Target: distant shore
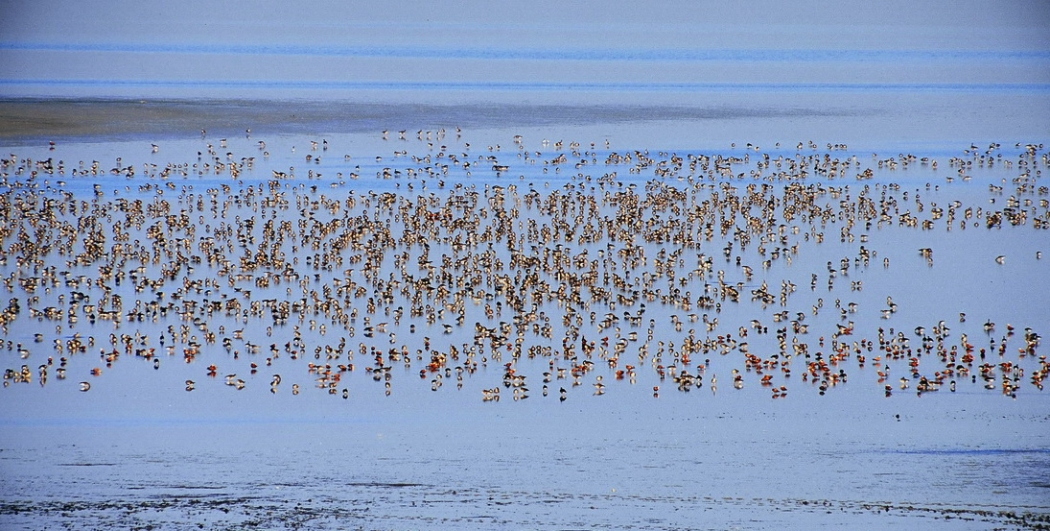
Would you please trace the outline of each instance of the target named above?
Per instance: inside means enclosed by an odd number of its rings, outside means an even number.
[[[199,138],[203,128],[212,139],[245,135],[248,128],[257,139],[287,135],[329,138],[342,134],[367,134],[378,140],[384,130],[394,139],[404,130],[412,137],[419,131],[462,128],[474,144],[507,142],[516,134],[537,137],[556,133],[563,140],[609,141],[618,148],[720,150],[752,144],[789,156],[800,141],[822,146],[841,143],[862,151],[899,153],[918,149],[931,154],[931,147],[948,156],[973,143],[1001,142],[1005,145],[1045,142],[1044,123],[1033,113],[1015,115],[1003,106],[994,125],[937,107],[907,103],[895,107],[897,100],[874,100],[864,97],[827,98],[823,95],[802,95],[798,98],[752,101],[745,94],[701,99],[683,105],[645,104],[611,104],[597,101],[570,105],[544,101],[448,103],[397,103],[342,100],[152,99],[87,98],[59,99],[0,97],[0,145],[45,145],[49,142],[160,141]]]
[[[0,139],[97,136],[112,138],[134,137],[149,134],[164,137],[182,137],[208,129],[241,131],[248,127],[271,126],[294,132],[306,124],[319,124],[332,116],[331,106],[316,104],[284,104],[277,102],[235,101],[123,100],[89,99],[60,100],[12,99],[0,101]]]
[[[240,133],[249,128],[258,133],[311,134],[342,132],[376,132],[384,130],[466,127],[475,128],[500,127],[510,123],[525,127],[534,126],[606,124],[672,120],[699,123],[746,118],[792,118],[804,116],[846,116],[856,113],[830,109],[798,108],[760,108],[723,104],[700,104],[688,107],[656,105],[582,105],[485,103],[440,105],[317,101],[243,100],[17,99],[0,99],[0,140],[43,139],[96,136],[110,140],[150,136],[156,138],[182,138],[206,130],[223,135]]]

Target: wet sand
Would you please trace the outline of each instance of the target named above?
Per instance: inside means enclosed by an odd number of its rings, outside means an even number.
[[[94,138],[113,140],[145,137],[169,139],[185,138],[206,129],[226,135],[251,127],[257,134],[327,134],[377,131],[384,128],[435,129],[451,125],[477,129],[514,124],[519,127],[628,123],[648,121],[767,119],[800,117],[856,117],[859,112],[830,108],[753,108],[737,103],[702,106],[669,106],[629,105],[620,107],[567,105],[475,104],[389,104],[342,102],[240,100],[145,100],[101,99],[49,100],[28,98],[0,100],[0,140],[20,143],[34,140]]]

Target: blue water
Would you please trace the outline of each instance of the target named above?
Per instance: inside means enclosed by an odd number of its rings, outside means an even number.
[[[1021,3],[990,12],[983,3],[969,1],[942,5],[924,3],[901,9],[850,1],[828,6],[752,2],[745,6],[677,5],[636,6],[624,3],[510,9],[478,4],[448,11],[410,2],[389,6],[366,6],[319,2],[305,10],[277,4],[249,16],[230,6],[179,5],[149,11],[135,6],[102,3],[88,10],[72,1],[46,12],[30,4],[11,6],[0,35],[0,97],[251,98],[373,102],[379,100],[403,103],[483,101],[522,102],[523,98],[554,99],[568,104],[665,102],[689,108],[705,95],[738,92],[753,96],[791,92],[815,94],[897,94],[956,92],[985,95],[1020,93],[1044,97],[1050,88],[1050,14],[1035,5]],[[126,32],[117,29],[153,27],[158,30]]]
[[[224,44],[126,43],[119,42],[97,43],[0,41],[0,50],[12,51],[65,52],[102,52],[231,55],[269,55],[406,58],[423,59],[483,59],[561,61],[600,61],[753,62],[830,62],[839,63],[874,62],[896,64],[903,61],[933,64],[967,64],[975,61],[986,62],[1014,61],[1039,65],[1050,61],[1050,52],[1043,50],[930,49],[922,50],[876,49],[677,49],[593,48],[566,50],[538,48],[475,48],[370,46],[242,44]]]
[[[1045,96],[1050,94],[1050,83],[585,83],[533,82],[453,82],[313,81],[220,81],[198,80],[79,80],[57,79],[26,79],[0,82],[11,88],[21,87],[90,88],[100,91],[125,90],[129,88],[176,89],[185,88],[219,90],[247,89],[269,91],[336,91],[369,90],[422,92],[433,91],[504,92],[551,92],[674,93],[678,94],[735,92],[742,93],[789,93],[812,94],[835,93],[863,93],[880,94],[945,92],[991,94],[1025,93]]]

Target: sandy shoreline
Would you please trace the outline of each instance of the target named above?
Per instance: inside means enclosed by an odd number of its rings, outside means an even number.
[[[200,132],[201,128],[228,129],[242,129],[251,125],[271,125],[294,131],[304,125],[320,123],[332,110],[329,105],[313,104],[284,104],[275,102],[234,101],[118,100],[87,99],[83,100],[0,100],[0,139],[100,136],[106,138],[124,138],[150,134],[166,137],[183,137]]]
[[[602,105],[535,105],[488,103],[446,105],[264,100],[152,100],[84,99],[51,100],[35,99],[0,99],[0,140],[12,141],[96,136],[109,140],[136,138],[146,135],[158,138],[185,138],[204,129],[220,134],[239,133],[250,127],[254,133],[307,134],[373,132],[384,130],[454,127],[474,128],[501,127],[511,123],[517,126],[585,125],[670,120],[700,121],[748,118],[789,118],[803,116],[837,116],[856,113],[839,110],[802,107],[772,108],[748,108],[725,103],[684,107],[653,105],[606,106]]]
[[[254,137],[272,140],[277,136],[335,137],[341,134],[366,134],[377,139],[385,129],[397,140],[396,131],[461,130],[471,133],[471,143],[507,143],[513,135],[537,136],[552,134],[568,139],[610,140],[614,146],[648,149],[726,149],[751,143],[769,149],[779,142],[787,151],[800,142],[814,141],[821,146],[842,143],[865,151],[897,153],[920,149],[929,155],[953,153],[972,143],[999,142],[1004,144],[1043,143],[1043,123],[1032,113],[1003,122],[1003,128],[981,129],[986,122],[916,102],[897,105],[897,101],[864,96],[827,98],[820,95],[801,95],[756,103],[746,93],[699,99],[683,105],[586,103],[569,105],[551,102],[519,103],[478,102],[441,104],[350,101],[215,99],[160,99],[146,100],[86,98],[56,100],[0,98],[0,143],[11,145],[46,145],[48,141],[63,142],[145,141],[151,143],[199,138],[203,128],[210,138],[241,137],[249,127]],[[1004,99],[1000,115],[1013,107]]]

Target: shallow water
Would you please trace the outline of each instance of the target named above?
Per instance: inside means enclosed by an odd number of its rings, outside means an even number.
[[[415,110],[366,105],[324,120],[306,119],[285,131],[281,106],[234,124],[224,118],[135,134],[57,135],[54,152],[40,136],[13,137],[3,150],[17,160],[63,160],[66,175],[17,173],[21,162],[6,168],[4,201],[32,204],[5,223],[3,278],[13,279],[4,300],[19,299],[20,312],[3,332],[3,369],[29,368],[31,382],[7,381],[0,393],[0,527],[309,528],[624,528],[631,529],[841,527],[988,529],[1047,526],[1050,399],[1031,382],[1045,346],[1023,356],[1025,329],[1045,334],[1050,315],[1046,302],[1049,238],[1045,229],[1044,148],[1027,157],[1025,144],[1041,140],[1035,126],[1001,123],[992,167],[978,163],[990,143],[949,128],[893,136],[894,113],[916,125],[906,102],[888,113],[871,103],[860,111],[770,110],[712,106],[675,118],[673,107],[596,108],[425,107]],[[528,219],[553,227],[557,216],[526,203],[531,190],[542,199],[594,197],[599,216],[614,216],[625,199],[659,197],[687,209],[712,198],[745,198],[748,186],[765,184],[786,239],[761,246],[756,232],[747,245],[716,230],[708,240],[699,224],[693,245],[634,240],[645,252],[645,265],[623,266],[624,235],[561,246],[634,284],[618,301],[578,306],[580,337],[561,318],[571,304],[547,297],[535,309],[550,318],[551,337],[513,330],[523,353],[475,339],[475,322],[489,329],[527,314],[531,303],[515,313],[505,293],[475,302],[466,296],[462,326],[451,309],[432,320],[408,315],[413,301],[397,293],[370,315],[366,301],[375,288],[352,249],[337,253],[345,262],[329,270],[293,238],[333,243],[334,237],[299,227],[301,218],[371,226],[358,238],[371,243],[387,224],[395,238],[427,227],[408,226],[398,211],[376,206],[384,192],[398,204],[426,199],[431,213],[448,204],[457,220],[480,216],[477,234],[495,221],[497,188],[506,208],[520,209],[512,228],[526,239]],[[40,256],[45,268],[18,264],[17,229],[43,223],[44,199],[97,203],[111,256],[114,223],[153,252],[148,228],[158,222],[168,250],[183,237],[185,256],[207,255],[199,243],[225,223],[260,250],[265,222],[290,221],[292,233],[278,246],[300,277],[263,287],[254,283],[269,267],[241,279],[202,261],[161,285],[161,263],[124,261],[122,281],[66,286],[61,271],[95,280],[104,256],[76,266],[55,247]],[[299,300],[336,282],[359,282],[366,291],[347,300],[360,314],[346,326],[312,311],[275,325],[268,311],[245,316],[199,310],[209,301]],[[394,249],[410,254],[404,273],[385,252],[378,278],[439,278],[442,254],[473,259],[489,250],[487,241],[458,247],[437,237],[429,241],[432,271],[418,265],[422,244],[400,243]],[[916,393],[920,375],[932,379],[946,367],[937,351],[965,350],[963,337],[988,358],[930,392]],[[68,309],[75,290],[103,309],[107,292],[124,297],[119,325],[76,306],[77,321],[34,316],[29,310]],[[718,285],[718,269],[728,285],[743,283],[739,303],[715,297],[719,307],[685,309],[660,299],[675,287],[689,290],[692,301]],[[193,234],[147,212],[139,227],[118,205],[137,200],[187,208]],[[672,155],[748,158],[730,165],[732,178],[683,168],[664,174]],[[839,211],[862,197],[888,202],[889,221],[847,226]],[[783,208],[792,183],[809,187],[827,219],[786,218]],[[831,372],[849,375],[821,392],[819,377],[802,379],[808,363],[832,358],[836,341],[845,350]],[[737,339],[734,348],[676,357],[691,329],[699,340]],[[1024,223],[987,228],[984,215],[1004,209],[1012,195],[1027,214]],[[307,363],[352,364],[332,389],[318,387]],[[913,354],[878,364],[880,327],[887,342],[902,332]],[[139,300],[173,304],[171,312],[135,322],[127,315]],[[768,362],[791,359],[789,376],[779,368],[748,369],[738,343],[747,340],[750,353]],[[554,376],[543,396],[543,372],[581,365],[585,358],[595,363],[579,380]],[[526,378],[529,398],[516,400],[504,382],[505,362]],[[805,161],[806,179],[765,179],[789,160]],[[851,163],[842,177],[828,178],[812,171],[826,156]],[[40,275],[53,265],[57,285],[28,292],[17,280]],[[390,396],[366,369],[378,370],[372,348],[382,353],[390,375]],[[649,202],[637,219],[669,222],[683,217]],[[702,385],[679,391],[669,366],[703,376]],[[512,278],[511,245],[496,237],[492,252]],[[655,267],[677,249],[681,254],[674,284]],[[95,341],[82,355],[54,351],[74,336]],[[800,136],[808,120],[828,124],[828,140]],[[254,169],[213,171],[216,156],[222,164],[254,156]],[[555,242],[524,241],[525,256],[551,255]],[[1001,383],[1014,381],[1000,361],[1023,368],[1016,391],[1004,394]],[[455,265],[453,278],[480,273],[486,292],[492,273]],[[775,301],[764,305],[749,295],[765,281]],[[930,213],[959,201],[952,225]],[[450,355],[437,371],[426,370],[430,350]],[[236,267],[243,250],[234,235],[225,254]],[[858,114],[882,125],[847,133]],[[543,268],[531,268],[555,291],[562,280]],[[441,236],[471,233],[435,218]],[[298,211],[323,196],[341,207]],[[72,249],[83,253],[88,234],[74,230]],[[607,362],[619,338],[626,347],[614,368]],[[499,402],[482,402],[482,389],[501,388]],[[615,377],[629,362],[637,366],[635,381]],[[365,317],[388,328],[365,337]],[[989,390],[978,371],[981,363],[992,364]],[[696,272],[700,255],[712,258],[710,272]],[[108,172],[131,165],[137,170],[131,179]],[[50,359],[48,380],[41,386],[37,368]],[[224,384],[227,373],[245,381],[241,390]],[[503,310],[489,319],[483,308],[499,301]],[[187,327],[187,339],[173,338],[169,327]],[[901,226],[905,211],[916,217],[918,227]],[[775,332],[783,327],[788,351],[782,353]],[[387,356],[405,346],[410,363]],[[66,379],[55,376],[61,357],[67,358]],[[766,153],[774,163],[752,178]],[[742,373],[743,389],[733,389],[733,369]],[[631,171],[643,153],[655,163]],[[448,156],[472,162],[469,175]],[[457,382],[455,368],[478,364]],[[983,210],[959,226],[966,208]],[[650,301],[632,290],[661,290]],[[909,372],[908,357],[919,358],[917,376]],[[288,201],[287,208],[269,206],[262,198]],[[590,355],[580,349],[582,339],[596,343]],[[605,161],[630,152],[632,163]],[[898,309],[883,318],[889,295]],[[808,333],[792,331],[792,320],[808,326]],[[951,158],[971,163],[959,174]],[[917,356],[924,335],[932,350]],[[99,353],[119,351],[108,365]],[[785,281],[796,288],[779,300]],[[944,325],[943,347],[932,339]],[[198,308],[179,315],[187,300]],[[275,181],[271,171],[295,174]],[[834,335],[852,321],[850,335]]]
[[[620,3],[522,6],[328,3],[277,4],[247,12],[238,4],[22,3],[5,5],[0,30],[0,157],[16,161],[3,167],[0,310],[18,300],[18,311],[0,332],[0,368],[11,371],[0,389],[0,528],[310,529],[780,529],[785,528],[1044,529],[1050,524],[1050,400],[1034,382],[1046,347],[1024,340],[1049,329],[1047,195],[1043,178],[1050,141],[1050,35],[1046,9],[1038,3],[924,2],[908,6],[850,2],[815,5],[761,1],[729,6]],[[775,208],[765,219],[758,199],[745,211],[760,226],[749,240],[685,221],[690,244],[655,242],[653,218],[670,230],[696,205],[747,197],[749,185]],[[320,255],[308,243],[335,245],[336,236],[302,220],[366,229],[350,240],[378,246],[380,234],[429,236],[429,268],[419,241],[388,248],[374,278],[366,276],[362,248]],[[493,297],[463,294],[463,324],[434,292],[415,303],[398,289],[384,302],[378,280],[439,279],[444,270]],[[200,310],[212,303],[310,300],[314,292],[360,314],[349,324],[322,312],[292,310],[287,324],[275,323],[267,306],[248,313]],[[536,302],[537,325],[550,317],[549,337],[512,326],[533,308],[495,290],[493,275],[520,272],[564,293]],[[529,219],[564,234],[582,204],[586,219],[619,215],[642,223],[592,242],[528,238]],[[516,212],[509,224],[525,242],[510,246],[505,234],[464,244],[472,229],[450,223],[478,216],[478,230],[495,226],[497,195]],[[611,297],[578,307],[564,298],[594,292],[580,279],[592,262]],[[871,199],[890,219],[848,226],[844,212]],[[240,270],[245,248],[292,262],[288,278],[277,265]],[[98,268],[123,252],[116,243],[143,247],[159,261],[113,260],[118,281]],[[594,362],[574,386],[571,373],[544,386],[543,372],[582,366]],[[263,246],[270,221],[291,223],[279,246]],[[986,228],[987,214],[1023,210],[1025,219]],[[476,341],[476,326],[495,329],[511,323],[506,339]],[[396,205],[426,199],[426,208],[405,213],[376,206],[391,197]],[[816,172],[825,157],[851,163],[834,178]],[[549,259],[543,267],[509,264],[516,250]],[[163,204],[188,210],[190,230],[162,215]],[[723,299],[718,271],[741,292],[739,302]],[[207,264],[209,236],[232,266]],[[27,264],[33,246],[15,247],[22,229],[22,241],[54,243]],[[681,356],[689,332],[712,348]],[[702,373],[701,384],[676,388],[679,372]],[[645,261],[624,266],[628,242],[638,244]],[[308,363],[333,366],[323,388]],[[505,362],[528,384],[505,387]],[[123,297],[118,324],[101,314],[114,307],[113,294]],[[324,291],[352,282],[364,291],[332,296]],[[697,157],[699,169],[676,168],[672,157]],[[555,275],[556,242],[572,259]],[[774,300],[765,304],[750,295],[765,282]],[[34,164],[49,158],[65,171],[49,175]],[[102,253],[74,262],[101,235]],[[75,333],[89,344],[81,354],[68,352]],[[815,218],[784,212],[785,204],[808,207]],[[937,391],[917,392],[922,377],[942,383]],[[718,306],[698,308],[705,285]],[[526,203],[537,196],[558,206],[551,211]],[[737,211],[727,227],[744,228],[745,215]],[[234,178],[228,166],[255,159]],[[429,371],[430,351],[447,356]],[[175,261],[175,279],[156,283]],[[488,272],[475,259],[502,260]],[[635,378],[615,377],[631,362]],[[494,387],[502,400],[481,400]]]

